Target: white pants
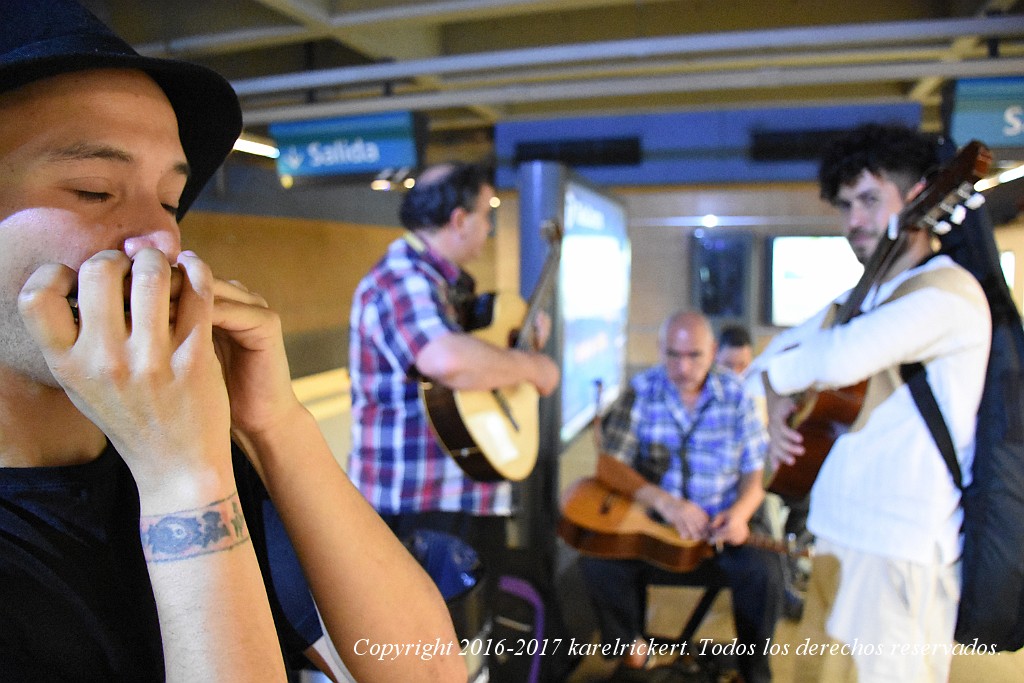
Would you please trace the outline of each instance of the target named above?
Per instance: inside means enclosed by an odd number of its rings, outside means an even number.
[[[811,620],[826,618],[824,629],[829,637],[845,647],[839,657],[825,656],[817,663],[801,658],[813,668],[820,667],[816,680],[832,682],[854,680],[860,683],[940,683],[948,680],[953,646],[953,635],[959,598],[960,564],[919,564],[858,551],[819,538],[816,543],[816,553],[808,599],[822,602],[804,614]],[[801,624],[802,633],[815,633],[815,626]],[[802,680],[801,668],[798,662],[797,679]]]

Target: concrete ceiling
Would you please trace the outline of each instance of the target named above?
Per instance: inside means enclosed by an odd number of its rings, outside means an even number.
[[[488,144],[495,122],[609,113],[754,107],[783,104],[843,104],[917,101],[924,106],[924,130],[940,130],[943,84],[960,77],[1024,74],[1024,3],[1017,0],[865,0],[855,3],[792,0],[82,0],[144,54],[176,57],[209,65],[230,79],[242,98],[247,131],[260,135],[269,122],[397,110],[420,110],[428,115],[432,144]]]

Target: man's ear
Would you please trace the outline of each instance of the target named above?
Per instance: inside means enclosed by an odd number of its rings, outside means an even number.
[[[450,218],[450,225],[454,230],[457,237],[462,240],[470,240],[474,238],[474,231],[469,220],[471,212],[463,207],[457,207],[452,212]]]
[[[914,185],[909,189],[904,198],[904,202],[907,203],[914,199],[924,188],[927,184],[926,179],[921,179]]]
[[[456,232],[461,233],[466,223],[466,220],[468,213],[463,207],[459,206],[452,210],[449,216],[448,225],[454,228]]]

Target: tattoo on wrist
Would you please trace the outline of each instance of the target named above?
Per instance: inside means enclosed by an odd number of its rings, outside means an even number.
[[[140,534],[146,562],[169,562],[224,551],[249,540],[249,535],[236,491],[226,498],[195,509],[160,515],[140,517]]]

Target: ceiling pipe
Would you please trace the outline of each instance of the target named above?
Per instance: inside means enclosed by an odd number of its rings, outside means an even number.
[[[613,0],[561,0],[557,2],[545,0],[441,0],[407,4],[390,7],[379,7],[371,10],[345,11],[330,17],[329,22],[336,27],[352,27],[383,23],[406,22],[419,20],[433,24],[442,21],[475,20],[541,11],[546,12],[581,9],[619,4]]]
[[[864,47],[841,50],[823,50],[700,57],[661,58],[643,62],[643,70],[649,75],[672,73],[693,73],[699,71],[726,71],[744,69],[796,66],[808,64],[825,65],[845,65],[893,62],[914,62],[937,61],[947,56],[946,48],[931,46],[896,46],[890,50]],[[631,76],[637,73],[638,65],[628,62],[613,62],[585,66],[575,65],[556,65],[499,73],[492,72],[449,75],[442,81],[448,88],[469,87],[486,84],[493,86],[503,83],[549,81],[585,80],[600,77]],[[1024,45],[1021,50],[1009,56],[1024,56]],[[961,55],[962,60],[971,55]]]
[[[510,14],[526,14],[534,10],[576,10],[584,8],[618,4],[618,0],[562,0],[562,7],[555,6],[550,0],[457,0],[451,2],[422,3],[363,11],[346,11],[332,15],[311,4],[294,0],[253,0],[259,4],[287,17],[297,24],[292,26],[270,26],[140,44],[134,46],[137,51],[147,56],[160,57],[182,57],[229,53],[251,48],[306,42],[311,40],[335,38],[344,43],[344,34],[354,28],[383,24],[410,23],[422,25],[436,25],[446,21],[469,19],[482,19]]]
[[[802,85],[869,82],[884,80],[912,80],[932,76],[955,78],[1018,75],[1024,72],[1024,58],[950,62],[938,61],[891,64],[790,68],[768,68],[716,73],[606,79],[584,81],[513,85],[498,87],[396,95],[383,97],[261,109],[242,109],[246,125],[259,125],[277,121],[309,119],[404,110],[426,110],[473,105],[520,103],[619,96],[637,96],[655,93],[675,93]]]
[[[135,46],[136,51],[145,56],[161,58],[187,58],[191,56],[218,54],[228,54],[251,49],[296,44],[326,36],[326,32],[319,35],[306,28],[298,26],[270,26],[232,31],[215,34],[191,36],[163,41],[140,44]]]
[[[494,70],[553,64],[621,60],[639,60],[668,55],[822,47],[861,44],[878,44],[887,45],[932,40],[949,40],[966,36],[1004,37],[1024,34],[1024,23],[1019,16],[928,20],[728,32],[696,35],[612,41],[448,56],[383,64],[334,68],[232,81],[235,91],[242,97],[288,91],[341,86],[358,83],[407,79],[423,76]]]

